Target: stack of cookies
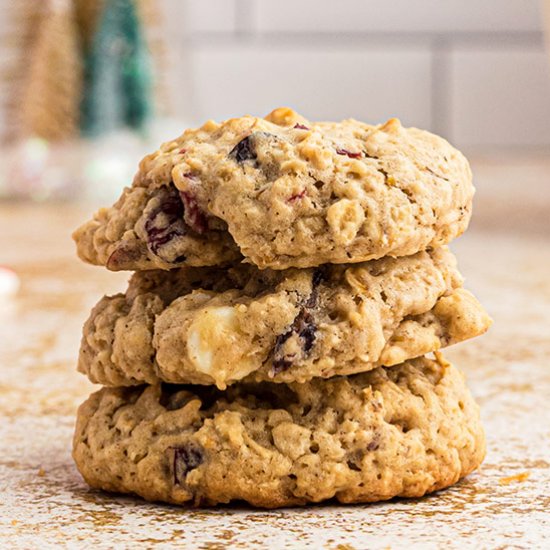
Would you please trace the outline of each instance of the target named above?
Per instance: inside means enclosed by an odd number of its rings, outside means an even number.
[[[78,369],[103,387],[79,408],[73,455],[80,471],[90,486],[173,503],[214,504],[240,500],[268,508],[334,499],[343,502],[370,502],[399,496],[416,497],[451,485],[480,465],[484,455],[484,438],[478,411],[460,372],[441,356],[439,349],[484,333],[491,321],[474,296],[462,287],[462,278],[446,245],[468,227],[474,190],[465,157],[441,138],[421,130],[402,127],[396,118],[376,127],[350,119],[339,123],[312,123],[289,109],[277,109],[264,119],[247,116],[190,130],[143,159],[133,183],[111,208],[103,209],[74,233],[80,258],[112,270],[133,270],[126,293],[102,298],[85,324]]]

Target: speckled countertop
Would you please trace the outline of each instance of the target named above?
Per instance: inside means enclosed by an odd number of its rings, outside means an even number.
[[[550,530],[550,245],[549,231],[531,230],[525,235],[498,232],[492,223],[473,225],[473,229],[453,245],[469,288],[477,294],[496,321],[488,335],[449,350],[447,356],[465,370],[473,392],[481,405],[488,438],[488,455],[481,470],[449,490],[420,500],[400,500],[376,505],[346,506],[327,505],[265,512],[237,506],[199,511],[144,503],[138,499],[112,496],[89,490],[79,476],[71,460],[70,451],[75,409],[93,388],[75,369],[81,325],[100,295],[121,290],[127,277],[77,263],[68,233],[86,216],[75,206],[44,206],[0,205],[0,263],[12,266],[22,278],[22,289],[15,299],[0,299],[0,548],[120,548],[142,543],[142,547],[169,548],[305,548],[357,549],[362,548],[541,548]]]

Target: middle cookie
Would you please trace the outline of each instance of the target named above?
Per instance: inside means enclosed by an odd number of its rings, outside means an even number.
[[[454,256],[445,247],[400,258],[388,258],[350,265],[327,265],[317,268],[280,271],[260,270],[253,266],[242,264],[229,269],[215,268],[184,268],[171,271],[150,271],[134,273],[126,293],[102,298],[85,323],[78,368],[94,382],[110,386],[125,386],[162,381],[171,383],[214,384],[221,389],[241,379],[283,382],[304,382],[314,377],[327,377],[367,371],[382,365],[390,366],[481,334],[489,327],[491,320],[473,295],[464,289]]]

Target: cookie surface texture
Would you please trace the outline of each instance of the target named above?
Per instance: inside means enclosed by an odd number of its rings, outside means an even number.
[[[94,382],[110,386],[165,382],[175,383],[214,384],[221,389],[242,379],[281,382],[304,382],[314,378],[368,371],[381,365],[393,365],[481,334],[489,327],[490,320],[478,301],[464,288],[453,256],[445,247],[407,257],[389,258],[354,264],[326,265],[320,268],[278,270],[260,270],[250,265],[238,265],[233,268],[186,268],[170,271],[147,271],[134,274],[126,293],[103,298],[94,309],[84,327],[78,369]]]
[[[453,484],[479,466],[485,454],[484,436],[477,407],[465,385],[462,374],[439,356],[436,360],[421,358],[389,368],[379,368],[363,374],[326,380],[318,379],[306,384],[238,384],[223,392],[213,388],[165,385],[145,386],[133,388],[105,388],[92,395],[79,409],[73,452],[77,466],[90,486],[110,491],[137,494],[146,499],[180,504],[209,505],[242,500],[259,507],[272,508],[334,499],[347,503],[385,500],[396,496],[417,497]]]
[[[247,116],[218,123],[209,121],[200,128],[191,129],[143,159],[133,183],[113,207],[103,209],[74,233],[79,256],[92,264],[105,265],[112,270],[168,269],[185,265],[208,266],[244,259],[262,268],[316,267],[325,263],[355,263],[388,256],[403,256],[446,244],[465,230],[469,222],[474,191],[469,165],[463,155],[442,138],[420,129],[403,127],[396,118],[376,127],[351,119],[336,123],[308,121],[290,109],[280,108],[264,118]]]

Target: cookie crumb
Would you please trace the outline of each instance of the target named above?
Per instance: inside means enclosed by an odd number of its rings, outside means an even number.
[[[530,477],[530,472],[523,472],[521,473],[505,477],[499,479],[499,484],[502,485],[509,485],[510,483],[527,481],[526,480]]]

